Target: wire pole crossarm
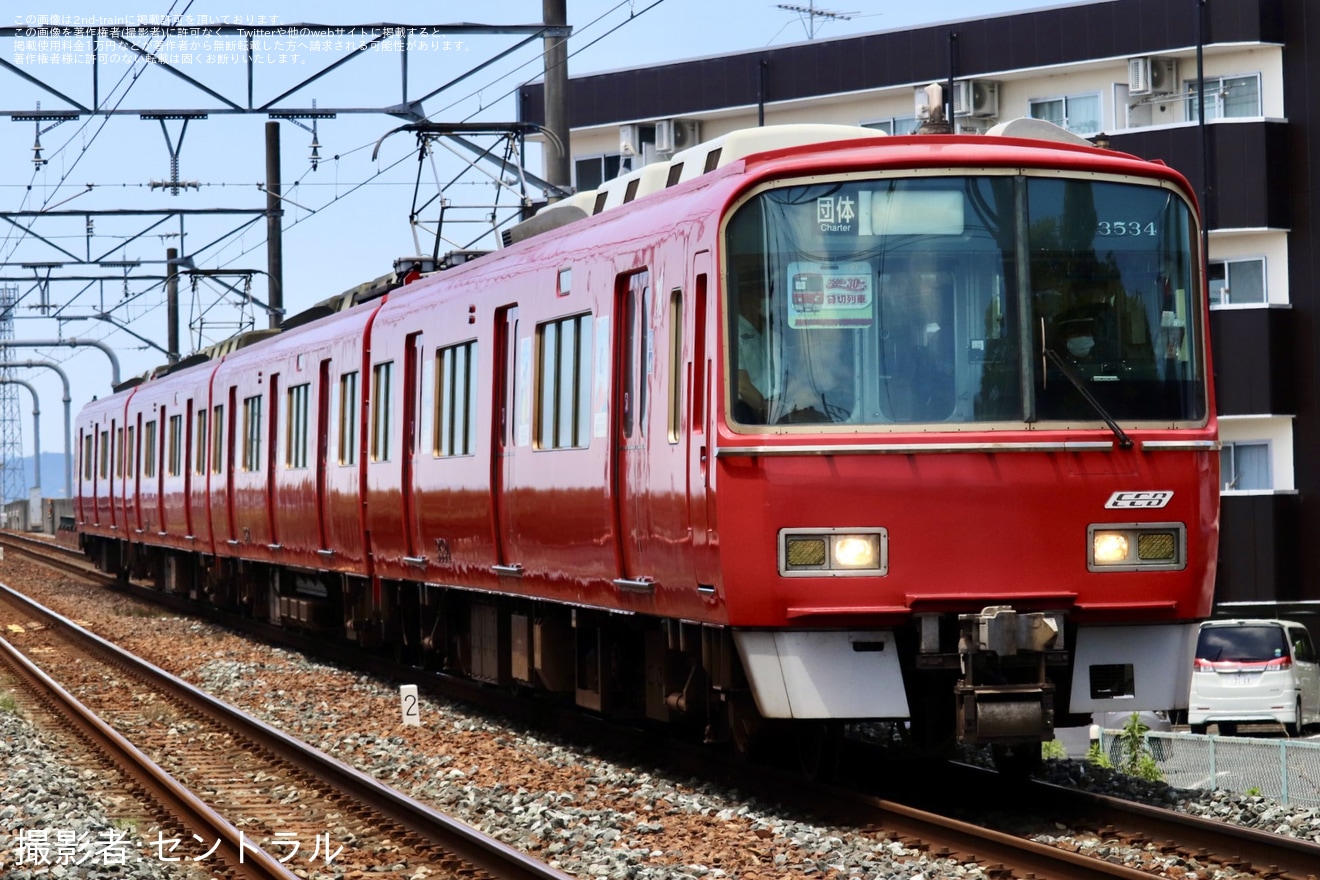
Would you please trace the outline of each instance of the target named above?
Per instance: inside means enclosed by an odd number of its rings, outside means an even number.
[[[62,398],[64,414],[65,492],[66,497],[72,497],[72,429],[70,384],[67,374],[59,365],[49,361],[29,359],[25,361],[6,361],[6,366],[13,368],[44,368],[54,370],[62,380],[64,393]]]
[[[112,369],[111,386],[120,384],[120,365],[116,354],[109,346],[98,340],[85,340],[74,338],[67,339],[31,340],[10,340],[0,341],[0,348],[39,347],[73,347],[86,346],[98,348],[107,356],[111,363]]]
[[[151,339],[136,332],[131,327],[116,320],[107,312],[95,313],[94,318],[109,324],[119,330],[126,333],[149,347],[169,356],[168,348],[163,347]],[[118,380],[113,384],[118,384]]]
[[[40,437],[40,413],[39,394],[33,385],[22,379],[0,377],[0,384],[11,384],[26,387],[33,397],[33,433],[34,465],[33,488],[39,495],[41,490],[40,457],[41,450]],[[66,497],[70,487],[66,485]]]

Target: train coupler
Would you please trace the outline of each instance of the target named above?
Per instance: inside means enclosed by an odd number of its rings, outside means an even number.
[[[963,676],[954,688],[957,711],[957,740],[969,744],[1007,744],[1047,740],[1053,736],[1055,687],[1046,674],[1048,655],[1064,648],[1064,621],[1062,612],[1018,612],[1010,606],[988,606],[979,613],[960,615],[959,652]]]
[[[1052,738],[1054,727],[1054,687],[1052,683],[991,686],[959,685],[955,688],[957,711],[957,740],[969,744],[1001,744],[1048,740]]]

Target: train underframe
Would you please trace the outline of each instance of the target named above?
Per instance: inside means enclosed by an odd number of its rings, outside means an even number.
[[[709,743],[727,743],[740,754],[791,756],[809,773],[824,775],[842,740],[845,724],[876,719],[828,717],[766,718],[760,710],[735,631],[723,626],[629,614],[408,581],[373,580],[326,572],[292,570],[262,563],[185,552],[88,536],[83,547],[99,568],[217,608],[298,631],[338,638],[419,668],[555,697],[609,717],[663,724]],[[1068,705],[1069,652],[1049,649],[1059,621],[1047,615],[1018,615],[1005,607],[974,614],[925,614],[893,629],[908,716],[886,719],[894,741],[933,757],[949,756],[958,743],[991,745],[1000,767],[1022,771],[1039,763],[1040,745],[1066,717],[1054,707]]]

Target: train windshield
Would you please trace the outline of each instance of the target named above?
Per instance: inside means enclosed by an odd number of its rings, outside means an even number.
[[[1193,220],[1189,206],[1167,187],[1107,179],[1023,176],[1003,174],[788,183],[762,190],[741,203],[726,225],[728,356],[732,421],[745,425],[839,424],[878,427],[939,423],[951,430],[1053,423],[1060,427],[1106,421],[1168,424],[1204,420],[1207,412]]]

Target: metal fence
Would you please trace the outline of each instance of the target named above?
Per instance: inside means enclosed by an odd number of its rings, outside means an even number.
[[[1178,788],[1206,790],[1226,790],[1238,793],[1260,795],[1298,806],[1320,807],[1320,741],[1279,738],[1261,738],[1150,731],[1145,735],[1146,743],[1165,782]],[[1100,747],[1116,767],[1121,763],[1122,745],[1117,730],[1100,730]]]

